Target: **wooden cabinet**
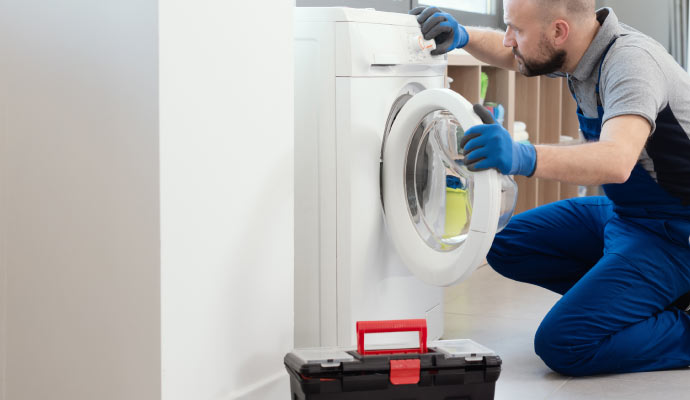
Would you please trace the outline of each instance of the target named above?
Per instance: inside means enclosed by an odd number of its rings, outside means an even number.
[[[576,140],[580,140],[576,110],[576,104],[567,87],[567,81],[563,78],[533,77],[528,78],[518,73],[487,65],[479,61],[467,53],[455,51],[449,54],[448,75],[451,89],[459,93],[472,103],[480,102],[481,82],[481,75],[484,71],[490,79],[485,101],[502,104],[505,109],[504,127],[513,135],[514,121],[521,121],[526,124],[531,142],[535,144],[557,144],[561,142],[561,136],[566,136]],[[515,176],[519,186],[519,194],[516,214],[551,202],[578,196],[578,186],[553,181]],[[597,191],[594,187],[588,192]]]

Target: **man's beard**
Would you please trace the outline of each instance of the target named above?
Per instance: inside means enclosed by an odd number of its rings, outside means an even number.
[[[561,70],[565,64],[567,56],[566,50],[555,50],[544,40],[541,44],[543,49],[548,53],[548,57],[546,61],[539,62],[539,61],[526,60],[516,48],[513,48],[513,53],[522,61],[517,63],[521,74],[529,77],[550,74]]]

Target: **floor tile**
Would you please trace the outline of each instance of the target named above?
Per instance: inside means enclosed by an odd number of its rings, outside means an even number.
[[[533,351],[533,337],[538,325],[538,321],[469,315],[460,315],[446,314],[446,322],[445,339],[453,339],[466,338],[471,339],[493,350],[502,358],[503,366],[501,375],[497,383],[495,400],[519,399],[541,399],[554,392],[568,380],[568,378],[554,373],[545,365]]]
[[[639,381],[676,386],[681,386],[690,389],[690,367],[683,369],[638,373],[611,375],[606,376],[605,379],[610,379],[639,382]],[[690,390],[688,390],[687,398],[690,399]]]
[[[445,305],[445,312],[454,314],[491,316],[500,317],[541,320],[558,300],[560,295],[535,286],[512,281],[499,275],[491,267],[485,266],[476,271],[471,278],[461,284],[446,290]]]
[[[661,383],[647,380],[642,377],[634,380],[622,379],[607,376],[607,377],[576,378],[569,381],[553,394],[549,395],[548,400],[609,400],[620,399],[631,400],[670,399],[690,399],[690,389],[679,380],[674,383]]]

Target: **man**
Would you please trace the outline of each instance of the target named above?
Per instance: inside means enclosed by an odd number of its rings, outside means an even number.
[[[542,321],[535,338],[535,352],[555,371],[572,376],[657,370],[690,366],[690,315],[675,301],[690,290],[690,77],[657,42],[619,22],[614,12],[608,8],[595,11],[594,0],[504,0],[506,33],[460,26],[450,15],[431,7],[414,9],[426,39],[436,39],[438,54],[462,47],[480,60],[530,76],[548,74],[567,76],[570,89],[578,104],[579,125],[587,143],[573,146],[524,145],[513,142],[507,131],[495,123],[468,129],[463,145],[467,165],[474,170],[494,168],[505,174],[517,174],[581,185],[603,185],[606,196],[566,200],[519,214],[496,238],[487,260],[496,271],[511,279],[534,284],[564,295]]]

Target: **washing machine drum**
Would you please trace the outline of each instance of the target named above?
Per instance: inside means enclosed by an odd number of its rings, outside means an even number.
[[[517,186],[512,178],[504,176],[494,170],[471,172],[464,166],[464,159],[459,144],[468,128],[482,123],[469,102],[457,93],[447,89],[429,89],[414,95],[401,108],[387,133],[382,150],[382,197],[388,230],[396,249],[409,269],[421,280],[436,286],[449,286],[466,279],[484,260],[491,246],[494,236],[506,225],[513,214],[517,198]]]

